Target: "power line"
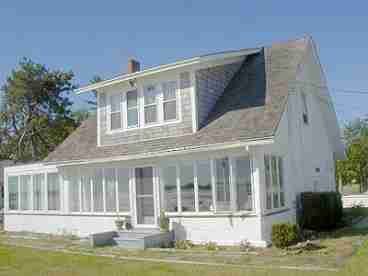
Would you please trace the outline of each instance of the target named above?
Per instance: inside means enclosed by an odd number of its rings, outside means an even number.
[[[311,82],[307,82],[298,80],[295,81],[307,85],[312,86],[317,88],[324,89],[332,91],[335,91],[335,93],[350,94],[354,94],[367,95],[368,97],[368,91],[347,89],[334,87],[322,86]]]

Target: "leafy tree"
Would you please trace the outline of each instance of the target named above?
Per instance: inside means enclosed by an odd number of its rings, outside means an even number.
[[[32,60],[24,58],[19,64],[18,68],[12,71],[5,84],[2,88],[3,95],[2,106],[0,114],[0,157],[21,161],[38,160],[42,159],[70,134],[76,128],[76,123],[71,116],[70,106],[72,104],[68,98],[68,94],[74,87],[72,80],[75,75],[71,72],[65,72],[58,70],[51,70],[40,64],[34,63]]]
[[[360,118],[351,122],[345,127],[344,132],[344,138],[347,146],[346,153],[346,160],[339,160],[336,165],[337,173],[337,178],[342,181],[343,186],[344,185],[356,183],[360,185],[360,191],[367,187],[368,165],[368,120],[365,118]]]
[[[93,106],[94,107],[98,106],[97,105],[97,91],[92,91],[93,97],[93,99],[91,100],[87,100],[87,103]],[[90,84],[93,84],[103,81],[103,80],[100,76],[96,75],[91,79]]]

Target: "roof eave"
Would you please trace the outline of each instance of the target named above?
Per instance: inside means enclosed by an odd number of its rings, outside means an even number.
[[[199,146],[191,146],[176,148],[168,150],[158,152],[138,154],[132,155],[111,157],[107,158],[85,159],[81,160],[61,161],[46,161],[45,164],[55,165],[59,167],[88,164],[110,162],[122,161],[126,161],[150,158],[165,157],[181,154],[186,154],[210,151],[215,150],[222,150],[240,147],[248,148],[252,146],[257,146],[271,144],[274,142],[274,136],[267,137],[245,140],[247,141],[228,142],[224,143],[214,144]]]
[[[114,78],[85,86],[79,88],[74,90],[75,94],[79,94],[99,89],[119,83],[124,82],[149,75],[163,72],[197,64],[210,62],[223,59],[233,58],[244,55],[248,55],[253,54],[259,52],[261,48],[254,48],[250,49],[244,49],[233,51],[222,52],[214,54],[205,55],[183,60],[173,63],[158,66],[150,68],[145,70],[139,71],[134,73],[121,75]]]

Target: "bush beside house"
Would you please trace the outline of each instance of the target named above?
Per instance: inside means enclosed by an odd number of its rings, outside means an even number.
[[[301,228],[315,230],[319,231],[332,229],[338,225],[342,219],[343,211],[341,195],[337,192],[305,192],[301,194],[301,210],[299,223],[300,223]]]

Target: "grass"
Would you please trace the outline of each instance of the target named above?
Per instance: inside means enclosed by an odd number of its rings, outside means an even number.
[[[337,272],[296,271],[292,270],[276,269],[267,269],[239,268],[197,265],[169,264],[165,264],[146,262],[139,262],[119,260],[102,257],[75,255],[60,253],[40,251],[26,248],[10,247],[0,246],[0,275],[7,275],[18,276],[25,275],[30,276],[34,275],[41,276],[62,276],[66,275],[71,276],[96,276],[109,275],[113,276],[118,275],[138,275],[142,276],[147,275],[199,275],[203,276],[212,275],[266,275],[279,276],[277,275],[289,276],[293,275],[308,276],[330,275],[341,276],[368,275],[368,267],[366,263],[368,256],[368,242],[365,243],[356,254],[341,271]]]
[[[322,248],[314,251],[294,253],[289,251],[272,248],[252,250],[251,253],[247,254],[234,247],[225,247],[218,251],[205,251],[202,246],[188,250],[165,251],[155,250],[124,250],[114,247],[91,248],[71,237],[40,235],[25,233],[0,233],[0,275],[22,276],[20,275],[55,276],[68,275],[72,276],[123,275],[198,275],[204,276],[211,275],[257,275],[287,276],[296,275],[304,276],[335,275],[340,276],[368,275],[368,268],[366,264],[368,259],[368,229],[343,228],[339,230],[321,235],[321,242]],[[184,264],[176,263],[161,263],[149,261],[125,260],[125,258],[148,258],[166,261],[184,261],[208,263],[212,263],[215,265]],[[309,268],[328,268],[339,269],[339,272],[322,271],[316,271],[285,269],[289,266]],[[347,214],[355,217],[368,214],[367,209],[363,210],[346,210]],[[95,256],[86,256],[86,254],[101,255],[108,255],[111,257]],[[55,250],[68,250],[69,253],[55,252]],[[35,247],[40,249],[33,249],[27,247]]]

